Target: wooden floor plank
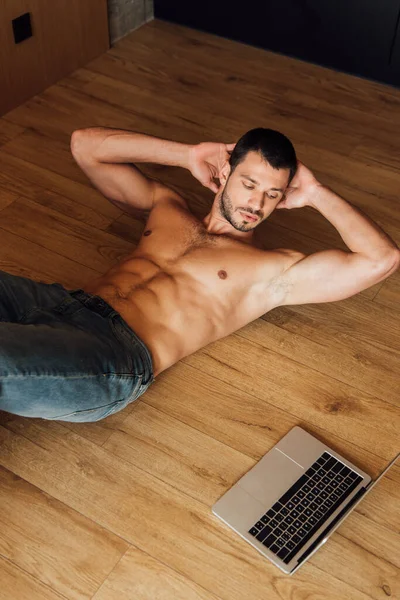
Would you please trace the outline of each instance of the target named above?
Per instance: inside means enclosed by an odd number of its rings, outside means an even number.
[[[1,583],[0,592],[0,600],[26,599],[33,600],[69,600],[68,597],[62,596],[29,575],[11,563],[0,555],[0,579]]]
[[[98,526],[94,523],[5,469],[0,468],[0,554],[21,569],[60,594],[75,600],[90,599],[128,548],[128,544],[116,536]]]
[[[94,595],[93,600],[119,600],[123,599],[150,600],[172,598],[176,600],[218,600],[217,596],[203,589],[180,574],[136,548],[130,547],[124,556],[96,594]]]

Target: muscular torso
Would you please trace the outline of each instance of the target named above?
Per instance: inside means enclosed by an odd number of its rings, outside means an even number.
[[[99,278],[84,286],[85,291],[102,297],[117,311],[147,346],[152,356],[155,376],[179,360],[206,345],[237,330],[278,305],[282,292],[278,278],[293,259],[290,254],[280,251],[266,251],[224,235],[212,235],[207,232],[203,223],[182,206],[173,202],[163,202],[156,206],[151,212],[139,244],[131,254]]]

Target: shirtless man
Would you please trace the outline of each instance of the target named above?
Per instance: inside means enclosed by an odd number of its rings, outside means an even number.
[[[80,354],[82,364],[91,358],[76,386],[67,388],[73,378],[68,372],[63,374],[58,363],[57,390],[42,382],[42,387],[27,385],[24,389],[34,400],[21,402],[21,395],[9,384],[9,394],[0,395],[0,409],[30,416],[66,420],[97,420],[121,409],[144,392],[157,375],[181,359],[213,341],[228,335],[276,307],[284,305],[335,301],[349,297],[381,281],[393,273],[400,265],[400,250],[380,227],[345,200],[318,181],[307,167],[298,161],[292,144],[283,134],[269,129],[255,129],[248,132],[235,144],[204,143],[191,146],[127,131],[104,128],[89,128],[73,132],[71,146],[74,158],[92,182],[107,198],[125,211],[140,209],[151,213],[138,246],[123,260],[102,276],[84,286],[83,290],[66,291],[60,284],[35,284],[57,286],[63,308],[74,306],[78,314],[74,323],[67,324],[81,330],[89,319],[87,309],[95,312],[95,317],[120,318],[119,328],[112,328],[130,361],[116,367],[115,351],[106,366],[99,357],[106,347],[76,339],[44,337],[44,345],[51,350],[57,345],[71,346],[71,353]],[[330,249],[307,256],[293,249],[262,250],[255,245],[254,229],[276,209],[290,209],[310,206],[319,211],[337,229],[350,251]],[[183,197],[163,184],[148,178],[133,164],[141,162],[178,166],[189,169],[192,175],[216,194],[210,211],[201,222],[191,212]],[[50,317],[35,309],[24,313],[26,319],[17,321],[20,329],[31,323],[42,328],[62,312],[53,296]],[[99,373],[107,376],[106,394],[98,389],[93,356],[99,364]],[[89,369],[91,379],[86,386],[82,385]],[[114,374],[118,376],[112,392],[110,383]],[[68,353],[63,363],[73,360]]]

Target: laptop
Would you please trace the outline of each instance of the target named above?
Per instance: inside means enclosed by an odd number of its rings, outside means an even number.
[[[213,505],[212,512],[284,572],[291,575],[324,544],[332,533],[394,463],[398,459],[399,453],[375,481],[366,473],[297,425],[286,435],[248,472]]]

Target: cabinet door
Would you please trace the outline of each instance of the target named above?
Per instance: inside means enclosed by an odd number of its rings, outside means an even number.
[[[203,0],[196,3],[185,0],[155,0],[155,16],[219,35],[292,56],[359,75],[386,80],[392,43],[395,33],[400,5],[400,0],[247,0],[242,3],[236,3],[232,0]]]

